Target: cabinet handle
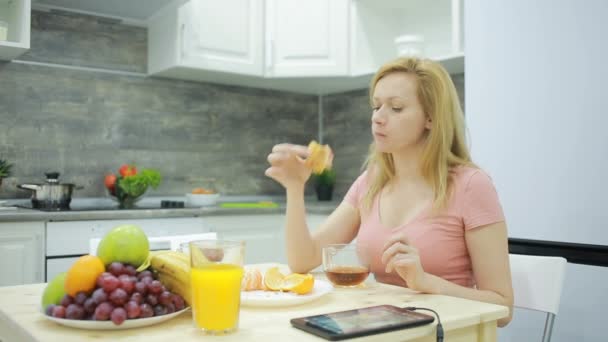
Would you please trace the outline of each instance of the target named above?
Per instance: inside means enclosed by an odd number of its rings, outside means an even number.
[[[181,47],[181,57],[183,58],[187,55],[188,47],[188,42],[186,38],[185,29],[185,25],[183,22],[180,26],[180,33],[179,31],[180,36],[178,39],[179,44]]]
[[[273,63],[274,41],[273,39],[269,39],[267,42],[266,51],[266,67],[267,69],[271,69],[273,67]]]

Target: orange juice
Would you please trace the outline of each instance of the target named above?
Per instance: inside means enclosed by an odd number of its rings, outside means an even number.
[[[215,331],[230,331],[236,329],[239,315],[241,283],[243,275],[243,269],[241,266],[229,264],[215,264],[211,263],[191,269],[192,299],[192,304],[193,316],[196,324],[200,329]]]

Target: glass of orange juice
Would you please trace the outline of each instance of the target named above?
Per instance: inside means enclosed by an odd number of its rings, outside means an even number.
[[[190,242],[192,301],[193,318],[195,325],[207,334],[220,335],[233,332],[237,329],[240,307],[240,299],[241,283],[243,275],[244,242],[240,241],[214,240],[200,240]]]

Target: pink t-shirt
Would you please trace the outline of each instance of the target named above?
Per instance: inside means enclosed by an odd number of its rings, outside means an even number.
[[[430,204],[408,223],[393,227],[386,227],[380,220],[378,194],[374,199],[370,210],[362,209],[362,200],[368,188],[369,181],[367,171],[358,177],[344,197],[344,201],[359,209],[361,216],[361,222],[357,236],[357,243],[365,245],[371,258],[371,271],[378,281],[402,286],[406,286],[405,282],[397,273],[385,273],[385,266],[381,262],[383,247],[389,237],[398,232],[406,232],[411,245],[418,249],[422,266],[425,271],[462,286],[473,287],[475,284],[470,257],[466,246],[465,231],[493,223],[504,221],[504,215],[494,186],[489,176],[480,169],[461,166],[452,171],[453,191],[444,209],[438,214],[432,215]]]

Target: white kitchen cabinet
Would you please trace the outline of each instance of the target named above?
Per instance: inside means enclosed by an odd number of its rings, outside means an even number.
[[[220,216],[210,216],[204,218],[205,225],[218,234],[218,238],[237,240],[242,240],[246,242],[245,261],[247,264],[272,262],[287,263],[285,247],[285,215],[281,214],[275,214],[271,215],[242,215]],[[316,229],[327,216],[325,215],[309,215],[307,217],[307,221],[310,231]]]
[[[157,76],[322,95],[366,88],[377,69],[384,63],[397,57],[396,38],[402,35],[418,35],[424,38],[424,56],[441,62],[451,74],[464,72],[463,0],[385,0],[381,1],[371,0],[232,0],[219,2],[211,0],[176,0],[149,19],[149,58],[148,73]]]
[[[9,223],[0,223],[0,286],[7,286],[34,283],[39,283],[44,281],[44,271],[45,247],[44,243],[45,231],[45,222],[11,222]]]
[[[149,63],[149,73],[162,75],[177,71],[176,68],[202,70],[258,76],[263,76],[263,0],[193,0],[191,1],[176,1],[156,14],[150,19],[148,27]]]
[[[219,238],[231,240],[240,240],[245,241],[246,245],[245,250],[245,261],[247,264],[271,262],[286,262],[284,241],[282,239],[285,221],[284,215],[232,215],[230,216],[210,216],[204,218],[205,225],[209,227],[211,231],[216,232]]]
[[[90,252],[90,239],[95,238],[101,238],[114,227],[125,224],[133,224],[142,228],[148,237],[156,237],[197,234],[209,232],[209,228],[201,217],[179,217],[177,218],[135,219],[121,220],[97,220],[75,221],[55,221],[46,223],[46,279],[50,281],[57,273],[67,271],[73,262],[80,256]],[[151,244],[149,249],[170,249],[169,242],[157,244]]]
[[[350,37],[352,70],[352,75],[373,74],[384,62],[397,57],[397,50],[394,39],[403,35],[417,35],[423,37],[423,56],[442,62],[450,73],[464,73],[464,47],[463,0],[437,0],[433,1],[419,0],[385,0],[381,1],[371,0],[352,0]]]
[[[0,25],[0,47],[0,60],[10,60],[14,59],[25,52],[30,49],[30,44],[31,0],[0,0],[0,22],[7,24],[4,30],[4,25]],[[6,39],[3,39],[6,31]]]
[[[306,1],[292,0],[266,0],[266,76],[275,77],[292,77],[296,76],[309,77],[347,76],[349,71],[348,48],[348,18],[350,0],[310,0]]]

